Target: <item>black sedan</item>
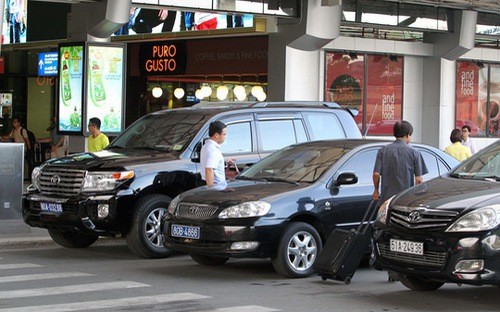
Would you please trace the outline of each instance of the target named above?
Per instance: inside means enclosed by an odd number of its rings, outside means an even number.
[[[497,141],[462,163],[452,171],[447,174],[412,188],[389,199],[380,208],[375,226],[374,238],[375,244],[375,267],[398,273],[400,281],[408,288],[419,291],[436,290],[445,283],[480,285],[500,285],[500,142]]]
[[[225,191],[214,191],[201,187],[184,193],[173,199],[163,220],[164,247],[189,253],[194,260],[203,265],[221,265],[231,258],[271,258],[276,272],[289,277],[305,277],[313,274],[312,266],[326,239],[334,228],[350,229],[359,224],[368,206],[373,192],[372,173],[378,149],[389,142],[357,139],[310,142],[295,145],[279,150],[237,176]],[[429,179],[445,173],[459,163],[441,151],[429,146],[413,144],[422,154],[430,173],[423,177]]]

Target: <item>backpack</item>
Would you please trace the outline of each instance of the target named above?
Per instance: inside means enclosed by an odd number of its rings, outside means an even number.
[[[27,133],[28,139],[30,143],[31,149],[32,150],[34,149],[36,142],[36,138],[33,132],[25,128],[22,128],[21,133],[22,136],[22,132],[24,129]],[[24,139],[24,136],[23,137]]]

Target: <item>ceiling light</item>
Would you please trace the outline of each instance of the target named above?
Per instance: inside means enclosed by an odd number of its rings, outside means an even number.
[[[205,97],[201,89],[198,89],[195,91],[195,95],[197,99],[202,100],[204,97],[205,99]]]
[[[178,99],[180,99],[184,97],[185,93],[184,89],[180,87],[179,87],[174,90],[174,96]]]
[[[219,100],[225,100],[227,97],[229,92],[228,87],[224,85],[219,85],[216,92],[218,94],[216,95]]]
[[[240,85],[236,85],[233,90],[233,92],[236,97],[239,101],[243,101],[246,97],[246,92],[244,86]]]
[[[156,86],[152,89],[152,93],[153,97],[158,98],[162,97],[163,91],[160,86]]]
[[[256,86],[253,86],[251,90],[251,94],[256,98],[258,98],[258,96],[264,93],[264,91],[262,87],[263,86],[258,85],[254,85]]]
[[[204,97],[208,97],[211,96],[212,92],[212,90],[210,86],[208,85],[203,85],[201,88],[201,92],[203,93]]]

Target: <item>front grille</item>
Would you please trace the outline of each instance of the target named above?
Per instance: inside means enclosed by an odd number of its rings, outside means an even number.
[[[214,215],[218,208],[217,206],[210,205],[206,205],[190,203],[182,203],[178,205],[176,215],[181,218],[195,220],[203,220],[210,219]]]
[[[380,257],[395,261],[424,266],[436,267],[440,268],[444,267],[446,259],[446,252],[425,251],[424,255],[419,255],[403,253],[399,252],[391,251],[389,245],[382,243],[377,243],[377,247],[380,255]]]
[[[410,229],[421,229],[438,230],[448,227],[458,214],[458,211],[438,210],[421,207],[392,206],[390,213],[390,222]]]
[[[40,183],[41,193],[47,195],[52,195],[63,196],[68,197],[77,195],[81,190],[86,173],[86,171],[82,170],[77,170],[64,168],[44,168],[41,173],[40,178]]]

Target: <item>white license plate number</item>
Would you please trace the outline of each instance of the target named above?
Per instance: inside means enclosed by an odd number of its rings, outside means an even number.
[[[423,246],[423,242],[418,242],[403,240],[394,239],[390,239],[390,250],[396,252],[406,253],[408,254],[423,255],[424,253]]]
[[[63,212],[62,205],[63,204],[57,203],[50,203],[42,202],[40,203],[41,209],[42,211],[55,212]]]
[[[195,239],[199,239],[200,237],[200,227],[190,226],[172,224],[171,229],[171,236],[174,237],[184,238]]]

